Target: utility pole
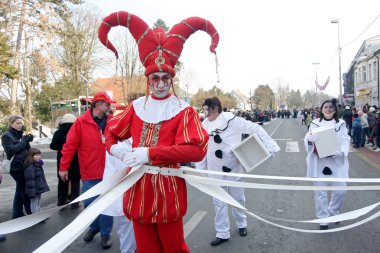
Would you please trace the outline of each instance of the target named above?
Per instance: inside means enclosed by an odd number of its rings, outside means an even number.
[[[89,96],[89,81],[82,75],[79,76],[83,79],[85,89],[86,101],[86,111],[88,111],[89,106],[88,102]]]
[[[342,49],[340,45],[340,29],[339,24],[340,24],[338,19],[334,19],[336,20],[331,20],[331,23],[337,24],[338,26],[338,46],[339,64],[339,102],[342,106],[343,105],[342,88],[342,82],[341,65],[341,53]]]

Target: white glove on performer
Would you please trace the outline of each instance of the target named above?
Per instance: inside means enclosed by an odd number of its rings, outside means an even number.
[[[318,139],[316,134],[313,134],[309,132],[306,136],[306,140],[309,142],[314,142]]]
[[[132,149],[129,143],[123,142],[118,142],[118,143],[111,146],[110,150],[110,154],[115,157],[123,161],[128,154],[131,153]]]
[[[140,147],[136,148],[133,148],[133,151],[128,153],[123,160],[128,166],[133,167],[135,166],[144,164],[149,162],[148,149],[147,147]]]

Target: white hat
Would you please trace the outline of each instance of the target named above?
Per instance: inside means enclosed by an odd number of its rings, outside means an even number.
[[[66,114],[63,116],[62,117],[60,121],[60,124],[68,123],[72,123],[75,122],[76,118],[73,114]]]
[[[345,109],[349,110],[350,108],[351,107],[347,105],[346,104]]]
[[[374,112],[375,110],[375,108],[374,107],[370,107],[369,110],[369,112]]]

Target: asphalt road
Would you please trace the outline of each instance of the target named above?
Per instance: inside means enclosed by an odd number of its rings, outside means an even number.
[[[380,242],[378,235],[380,220],[376,219],[358,227],[337,233],[318,234],[294,232],[269,225],[248,216],[248,237],[239,237],[233,218],[230,214],[231,230],[231,237],[228,242],[216,247],[211,247],[209,242],[215,238],[212,198],[188,185],[188,211],[184,219],[186,239],[192,253],[216,252],[221,253],[240,252],[277,252],[281,253],[314,252],[318,253],[337,252],[379,252]],[[289,119],[278,119],[263,127],[278,143],[282,150],[273,158],[254,169],[253,174],[303,177],[306,173],[306,153],[303,146],[303,137],[306,132],[306,127],[300,125],[299,120]],[[256,190],[246,189],[247,209],[259,215],[294,220],[309,220],[315,218],[313,193],[309,191],[294,191]],[[74,219],[82,209],[72,211],[68,208],[55,214],[45,224],[39,224],[25,230],[7,235],[7,241],[0,243],[0,253],[15,252],[31,252],[50,238]],[[380,167],[364,157],[362,153],[352,150],[349,156],[350,166],[350,178],[380,178]],[[45,170],[52,191],[42,195],[43,207],[47,208],[55,206],[57,180],[56,176],[55,153],[48,150],[47,145],[42,145],[43,156],[46,161]],[[376,191],[349,191],[342,212],[347,212],[379,202],[380,193]],[[4,182],[0,187],[0,222],[9,220],[14,190],[14,183],[10,175],[5,175]],[[100,246],[100,239],[98,235],[91,243],[85,243],[80,237],[69,246],[64,252],[103,252]],[[270,220],[286,226],[307,229],[319,229],[317,224],[305,224],[274,220]],[[113,246],[106,252],[119,252],[118,239],[114,231],[112,237]],[[343,222],[339,225],[331,225],[331,227],[342,226],[353,223],[364,218],[360,218],[355,220]],[[252,180],[249,182],[274,183],[268,180]]]

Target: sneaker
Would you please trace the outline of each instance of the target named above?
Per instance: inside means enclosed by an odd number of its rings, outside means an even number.
[[[83,238],[84,241],[88,242],[92,241],[94,237],[99,231],[93,232],[90,227],[87,232],[85,234]]]
[[[110,236],[103,236],[101,240],[101,244],[103,249],[109,249],[111,246],[111,241]]]
[[[380,152],[380,148],[376,148],[375,150],[374,148],[374,152]]]

